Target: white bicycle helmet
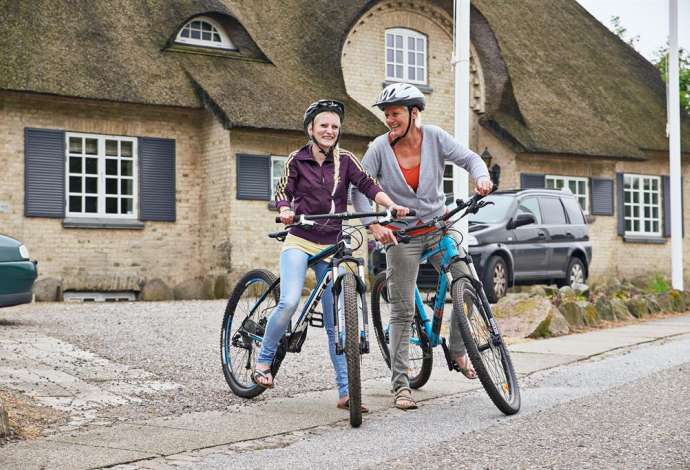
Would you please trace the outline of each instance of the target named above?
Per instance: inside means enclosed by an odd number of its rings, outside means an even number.
[[[378,107],[382,110],[385,106],[396,105],[404,106],[409,108],[416,107],[422,112],[426,106],[425,98],[421,91],[415,86],[405,83],[395,83],[385,87],[378,97],[374,105]]]

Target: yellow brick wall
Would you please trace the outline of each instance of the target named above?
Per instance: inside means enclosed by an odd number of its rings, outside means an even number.
[[[138,289],[141,281],[159,277],[172,286],[184,280],[205,274],[200,260],[200,210],[203,187],[199,163],[203,146],[199,138],[204,111],[132,105],[2,92],[0,96],[0,165],[0,201],[9,205],[9,212],[0,213],[0,232],[21,239],[30,250],[31,256],[39,261],[39,276],[64,278],[64,289]],[[176,141],[177,222],[173,223],[161,222],[146,222],[144,230],[96,229],[63,228],[62,219],[24,217],[24,131],[26,127],[59,129],[89,133],[170,138]]]

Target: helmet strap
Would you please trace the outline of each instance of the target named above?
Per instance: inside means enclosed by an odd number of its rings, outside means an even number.
[[[408,121],[408,125],[404,134],[403,135],[396,138],[390,143],[391,147],[393,147],[402,139],[407,135],[410,129],[412,120],[412,106],[407,106],[408,112],[408,117],[409,117]]]

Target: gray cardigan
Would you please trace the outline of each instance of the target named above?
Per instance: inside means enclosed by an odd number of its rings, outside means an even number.
[[[386,134],[377,137],[370,145],[362,161],[365,170],[378,181],[385,192],[395,203],[416,210],[417,218],[425,222],[443,213],[445,209],[445,197],[442,188],[445,161],[449,161],[465,169],[476,180],[489,176],[487,168],[480,156],[463,146],[441,128],[430,125],[422,125],[423,135],[419,186],[416,194],[406,182],[404,178]],[[354,187],[352,197],[355,210],[359,212],[371,211],[370,201]],[[367,218],[362,221],[367,224],[373,222],[374,218]]]

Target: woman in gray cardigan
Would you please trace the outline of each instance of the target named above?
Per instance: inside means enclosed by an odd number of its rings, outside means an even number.
[[[453,137],[439,127],[420,124],[419,114],[425,108],[425,98],[417,88],[409,84],[397,83],[385,87],[375,103],[384,113],[389,132],[375,139],[363,157],[363,165],[366,171],[378,180],[382,189],[399,204],[415,210],[421,223],[443,214],[446,209],[442,184],[445,162],[451,162],[467,170],[476,182],[475,192],[485,195],[493,189],[487,168],[480,156],[459,144]],[[386,253],[389,303],[391,304],[390,339],[392,386],[395,407],[402,409],[413,409],[418,406],[412,397],[408,378],[410,328],[414,310],[414,290],[421,252],[439,242],[441,234],[427,233],[413,238],[409,244],[398,245],[391,229],[374,223],[370,228],[376,240],[390,246]],[[455,319],[451,319],[450,338],[450,350],[457,369],[470,379],[477,378],[469,360]],[[366,197],[354,189],[353,201],[356,211],[368,211],[371,205]],[[461,274],[463,266],[457,262],[450,273],[454,278]],[[440,261],[438,256],[430,260],[437,269]]]

